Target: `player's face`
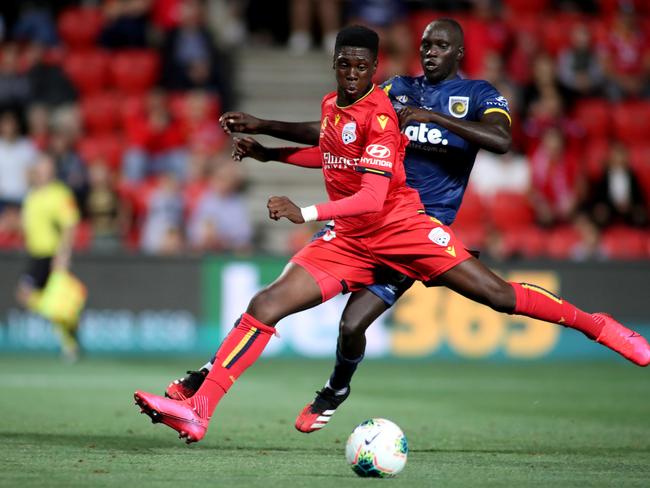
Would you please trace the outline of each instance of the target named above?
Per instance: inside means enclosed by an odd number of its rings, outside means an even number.
[[[377,66],[377,62],[376,58],[370,50],[366,48],[352,47],[343,47],[335,53],[333,67],[335,71],[338,90],[338,96],[347,104],[354,102],[366,94],[370,87]]]
[[[434,22],[426,28],[421,39],[420,50],[421,63],[425,76],[430,82],[435,83],[455,76],[458,69],[458,65],[463,56],[463,48],[453,30],[443,23],[438,24]]]

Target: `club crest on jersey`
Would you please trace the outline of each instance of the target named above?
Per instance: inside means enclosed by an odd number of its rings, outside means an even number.
[[[356,132],[356,122],[353,121],[348,123],[343,126],[342,133],[342,140],[345,145],[349,144],[353,142],[357,139]]]
[[[428,236],[431,241],[438,245],[446,248],[450,240],[450,234],[445,231],[440,227],[436,227],[430,232]]]
[[[329,229],[328,228],[324,234],[323,233],[322,239],[327,242],[328,242],[336,238],[336,232],[333,230]]]
[[[450,96],[448,103],[448,108],[451,115],[457,118],[461,118],[467,115],[469,107],[469,97],[457,96]]]

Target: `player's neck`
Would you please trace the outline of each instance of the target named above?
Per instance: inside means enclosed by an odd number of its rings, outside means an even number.
[[[437,80],[432,80],[430,79],[425,76],[426,81],[431,85],[435,85],[447,81],[455,79],[459,76],[458,75],[457,71],[454,71],[447,76],[441,79]]]
[[[345,108],[356,103],[364,98],[370,94],[374,87],[374,83],[370,83],[367,89],[363,91],[361,95],[355,98],[352,98],[345,95],[345,93],[340,90],[337,90],[337,96],[336,105],[340,108]]]

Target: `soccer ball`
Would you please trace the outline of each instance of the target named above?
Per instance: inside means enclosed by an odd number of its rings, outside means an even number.
[[[385,419],[375,418],[365,421],[356,427],[348,439],[346,446],[346,459],[355,473],[361,477],[393,477],[403,470],[407,461],[408,445],[406,437],[400,428],[394,423]]]

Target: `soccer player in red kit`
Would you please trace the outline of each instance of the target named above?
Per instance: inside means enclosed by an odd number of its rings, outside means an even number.
[[[503,311],[521,314],[557,323],[566,323],[581,330],[603,326],[602,321],[545,292],[531,294],[532,285],[503,282],[468,253],[449,228],[424,213],[417,192],[405,186],[403,162],[405,140],[399,130],[397,117],[386,95],[371,82],[376,66],[378,39],[376,32],[355,25],[344,29],[338,34],[334,58],[337,91],[326,96],[322,103],[320,147],[279,149],[283,160],[302,165],[321,166],[330,201],[300,209],[286,197],[273,197],[268,201],[269,216],[276,220],[284,217],[295,223],[336,218],[336,228],[308,245],[295,255],[277,280],[254,296],[247,309],[217,351],[215,363],[197,392],[190,399],[174,400],[139,391],[135,393],[136,403],[155,421],[164,422],[190,443],[202,439],[215,408],[223,396],[242,373],[257,360],[274,332],[277,322],[288,315],[318,305],[341,292],[359,290],[375,282],[375,273],[379,267],[389,267],[414,279],[429,282],[438,279],[464,295]],[[650,348],[645,341],[638,341],[634,354],[645,355],[641,360],[650,362]]]

